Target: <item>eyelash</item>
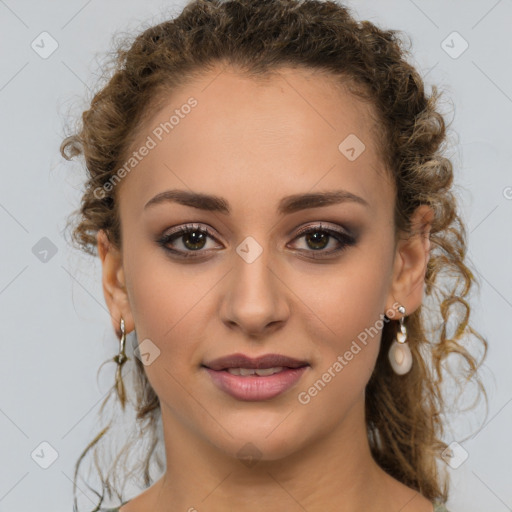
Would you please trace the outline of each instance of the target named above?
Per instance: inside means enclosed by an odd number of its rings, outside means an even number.
[[[299,252],[320,253],[320,256],[309,256],[313,259],[319,259],[340,253],[349,247],[354,245],[357,241],[354,237],[340,230],[340,231],[330,228],[326,228],[320,223],[319,225],[309,226],[299,229],[296,236],[293,240],[294,241],[306,235],[313,233],[326,233],[330,238],[334,238],[341,246],[340,248],[327,251],[322,250],[300,249]],[[169,248],[168,244],[173,241],[193,232],[206,235],[216,241],[218,240],[209,229],[195,224],[189,224],[179,228],[172,232],[166,234],[156,241],[156,242],[173,255],[180,258],[201,258],[194,253],[208,252],[201,249],[194,251],[184,251]]]

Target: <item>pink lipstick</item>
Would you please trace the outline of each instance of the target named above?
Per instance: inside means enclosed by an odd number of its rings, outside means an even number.
[[[247,401],[255,401],[268,400],[285,392],[297,383],[310,365],[306,361],[302,361],[289,357],[277,354],[269,354],[255,358],[251,358],[242,354],[234,354],[213,360],[203,365],[210,376],[214,384],[220,389],[236,399]]]

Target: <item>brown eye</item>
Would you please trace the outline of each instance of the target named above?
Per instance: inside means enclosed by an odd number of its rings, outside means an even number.
[[[304,237],[306,248],[297,249],[302,252],[311,253],[311,258],[327,257],[334,254],[337,254],[356,243],[356,237],[337,229],[327,228],[321,224],[316,226],[311,226],[301,229],[295,239],[296,241]],[[325,250],[328,246],[332,239],[335,247],[329,250]]]
[[[166,234],[158,240],[158,243],[166,250],[180,257],[196,257],[195,252],[200,253],[209,252],[205,248],[209,238],[216,240],[208,229],[193,225],[188,225],[179,228],[171,232]],[[182,247],[179,247],[180,243]]]
[[[315,231],[309,233],[305,235],[305,239],[309,246],[313,249],[324,249],[328,245],[329,239],[333,237],[325,232]]]
[[[180,236],[183,238],[183,244],[188,248],[186,249],[195,250],[202,249],[206,243],[208,235],[203,232],[199,231],[189,231]]]

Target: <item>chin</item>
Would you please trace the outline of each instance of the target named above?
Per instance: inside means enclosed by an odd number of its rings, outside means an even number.
[[[304,423],[302,426],[283,422],[287,414],[283,414],[279,420],[284,423],[280,425],[279,421],[274,421],[271,428],[263,428],[260,422],[248,422],[243,425],[227,424],[226,429],[231,433],[233,438],[226,434],[220,438],[210,440],[219,450],[232,457],[248,462],[265,461],[276,461],[288,457],[302,448],[307,442],[304,431]]]

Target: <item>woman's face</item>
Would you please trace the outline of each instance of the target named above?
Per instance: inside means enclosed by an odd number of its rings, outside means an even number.
[[[395,263],[393,211],[395,192],[378,156],[369,107],[350,94],[339,90],[320,72],[286,69],[266,82],[257,82],[220,67],[172,94],[165,105],[143,128],[133,149],[139,154],[119,187],[123,246],[121,279],[126,285],[128,310],[120,312],[136,330],[148,378],[160,400],[165,430],[184,433],[234,456],[250,448],[262,459],[275,460],[346,427],[364,429],[364,392],[378,355],[384,313],[392,317],[397,306],[392,287]],[[288,360],[263,360],[261,375],[233,375],[240,371],[226,367],[256,368],[258,362],[229,360],[215,365],[212,361],[237,354],[252,359],[271,354],[294,359],[295,365]],[[192,223],[192,232],[158,241]]]

